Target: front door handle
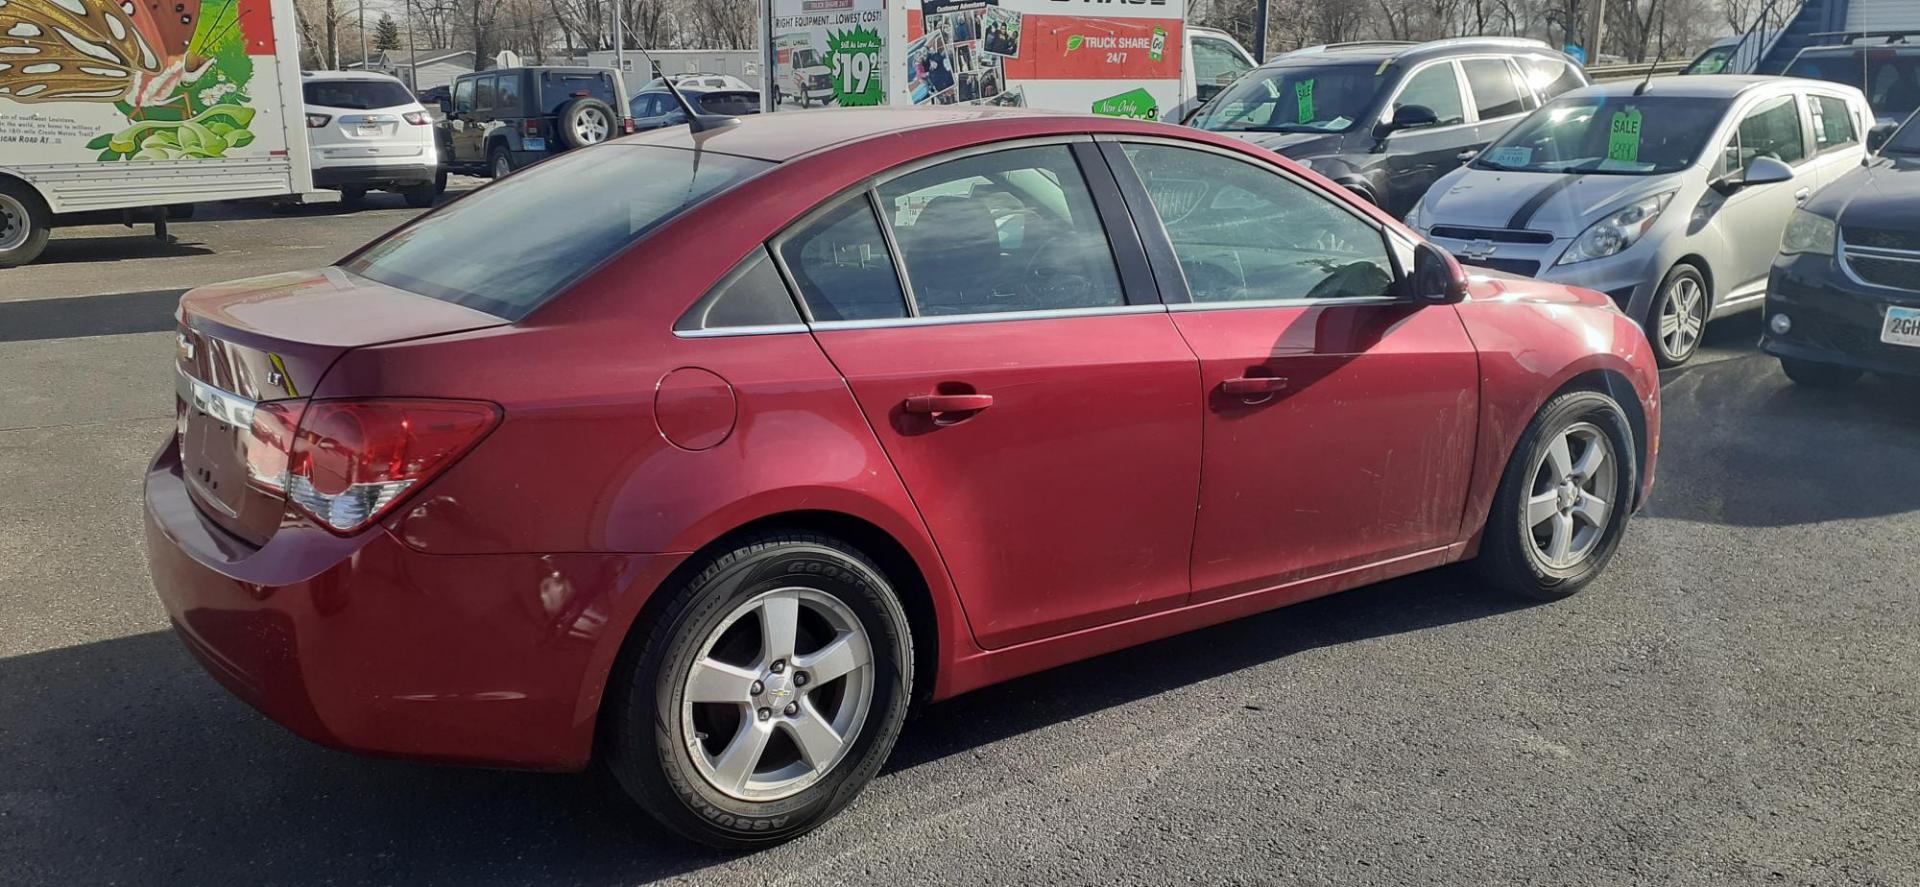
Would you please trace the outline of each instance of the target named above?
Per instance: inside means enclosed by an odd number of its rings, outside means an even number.
[[[936,420],[962,418],[989,408],[994,403],[991,394],[936,394],[912,396],[904,400],[903,409],[906,413],[934,416]]]
[[[1281,377],[1240,377],[1224,380],[1220,385],[1220,390],[1226,395],[1250,398],[1273,394],[1288,387],[1288,379]]]
[[[1794,198],[1797,204],[1806,201],[1811,193],[1809,187],[1803,187],[1794,192]]]

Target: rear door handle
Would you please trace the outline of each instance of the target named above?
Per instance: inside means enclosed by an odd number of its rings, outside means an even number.
[[[1794,198],[1797,203],[1806,201],[1810,195],[1810,189],[1806,187],[1802,187],[1794,193]]]
[[[907,397],[903,405],[904,411],[911,414],[936,415],[977,413],[990,407],[993,403],[993,396],[986,394],[934,394]]]
[[[1280,377],[1238,377],[1225,380],[1219,386],[1223,393],[1231,396],[1252,397],[1271,394],[1285,389],[1288,385],[1288,379]]]

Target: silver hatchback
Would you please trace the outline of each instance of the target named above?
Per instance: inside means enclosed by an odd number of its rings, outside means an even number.
[[[1466,264],[1604,291],[1644,327],[1663,366],[1682,364],[1692,356],[1709,319],[1760,306],[1785,226],[1796,205],[1859,163],[1872,116],[1860,91],[1840,84],[1773,77],[1698,75],[1605,83],[1568,92],[1521,121],[1470,163],[1439,179],[1407,217],[1407,222]]]

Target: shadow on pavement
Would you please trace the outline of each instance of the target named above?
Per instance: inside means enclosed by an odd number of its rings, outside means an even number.
[[[11,883],[193,882],[198,883],[414,883],[643,882],[704,868],[729,858],[679,842],[590,776],[465,770],[368,759],[307,745],[230,697],[196,667],[170,633],[153,633],[0,660],[0,798],[0,841]],[[968,749],[1310,649],[1496,615],[1516,605],[1474,589],[1464,573],[1448,570],[1370,587],[1036,675],[933,706],[907,724],[888,771],[925,764]]]
[[[0,342],[165,331],[175,329],[174,313],[184,289],[169,289],[144,292],[0,302]]]
[[[162,240],[153,236],[145,223],[140,227],[130,229],[123,235],[68,237],[56,237],[49,242],[43,253],[33,264],[40,266],[90,263],[152,258],[170,258],[211,255],[214,251],[199,243],[179,238],[180,231],[176,228],[173,240]]]

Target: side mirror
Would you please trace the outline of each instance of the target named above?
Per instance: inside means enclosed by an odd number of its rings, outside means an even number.
[[[1464,271],[1455,259],[1445,251],[1428,242],[1420,242],[1415,248],[1412,274],[1406,279],[1407,293],[1415,304],[1452,304],[1464,301],[1467,293],[1467,283]]]
[[[1390,121],[1375,126],[1375,137],[1384,138],[1391,133],[1401,130],[1433,126],[1439,123],[1436,112],[1428,106],[1412,104],[1397,106]]]
[[[1759,157],[1754,160],[1741,180],[1741,184],[1748,186],[1770,184],[1789,181],[1794,178],[1794,171],[1789,165],[1773,157]]]
[[[1867,152],[1878,152],[1899,128],[1897,124],[1888,123],[1876,125],[1869,130],[1865,143]]]

